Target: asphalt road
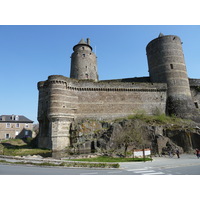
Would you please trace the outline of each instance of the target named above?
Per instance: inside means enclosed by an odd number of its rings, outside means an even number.
[[[76,168],[52,167],[42,167],[27,165],[0,164],[0,175],[200,175],[200,159],[198,159],[193,155],[181,155],[181,158],[179,159],[175,157],[171,158],[165,157],[154,158],[153,162],[126,163],[120,163],[120,169],[98,169]]]

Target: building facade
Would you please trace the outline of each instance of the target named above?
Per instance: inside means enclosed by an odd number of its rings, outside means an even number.
[[[190,118],[195,120],[199,120],[198,116],[200,99],[200,79],[188,79],[182,48],[182,44],[179,37],[173,35],[165,36],[160,33],[159,37],[151,41],[146,47],[149,70],[149,77],[144,77],[99,81],[98,78],[96,56],[92,51],[89,38],[86,42],[82,39],[78,44],[74,46],[71,61],[71,69],[70,78],[59,75],[55,75],[49,76],[47,80],[38,83],[39,96],[38,109],[39,132],[38,139],[38,147],[43,148],[48,148],[54,150],[61,150],[70,145],[70,127],[73,120],[86,118],[103,120],[106,119],[113,119],[130,115],[142,111],[150,115],[154,114],[158,110],[163,113],[176,115],[180,117]]]
[[[1,115],[0,118],[0,140],[17,138],[32,137],[33,121],[29,120],[29,119],[22,115]]]

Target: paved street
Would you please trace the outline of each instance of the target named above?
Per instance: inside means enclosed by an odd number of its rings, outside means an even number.
[[[174,156],[173,158],[165,157],[155,157],[152,162],[140,162],[124,163],[120,163],[120,169],[98,169],[76,168],[50,167],[42,167],[27,165],[18,165],[4,164],[0,164],[0,174],[3,175],[200,175],[200,159],[198,159],[193,155],[189,155],[183,154],[180,159]]]

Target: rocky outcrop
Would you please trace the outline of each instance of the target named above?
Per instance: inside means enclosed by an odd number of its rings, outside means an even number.
[[[89,153],[94,152],[112,154],[123,154],[125,150],[127,144],[127,152],[132,152],[133,149],[144,148],[151,148],[153,154],[166,154],[169,150],[173,151],[178,148],[180,153],[185,152],[191,152],[195,148],[200,148],[200,138],[199,131],[197,127],[194,123],[178,126],[174,124],[160,124],[162,125],[154,124],[150,124],[142,120],[136,119],[120,119],[122,120],[109,121],[87,120],[81,120],[73,122],[70,130],[71,146],[68,150],[73,153]],[[126,137],[130,137],[126,144]],[[137,139],[137,142],[134,141]]]

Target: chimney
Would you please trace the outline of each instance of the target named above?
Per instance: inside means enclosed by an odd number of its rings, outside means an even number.
[[[91,39],[87,38],[87,44],[90,45],[90,40]]]
[[[15,117],[14,114],[12,114],[11,119],[12,120],[14,120]]]

